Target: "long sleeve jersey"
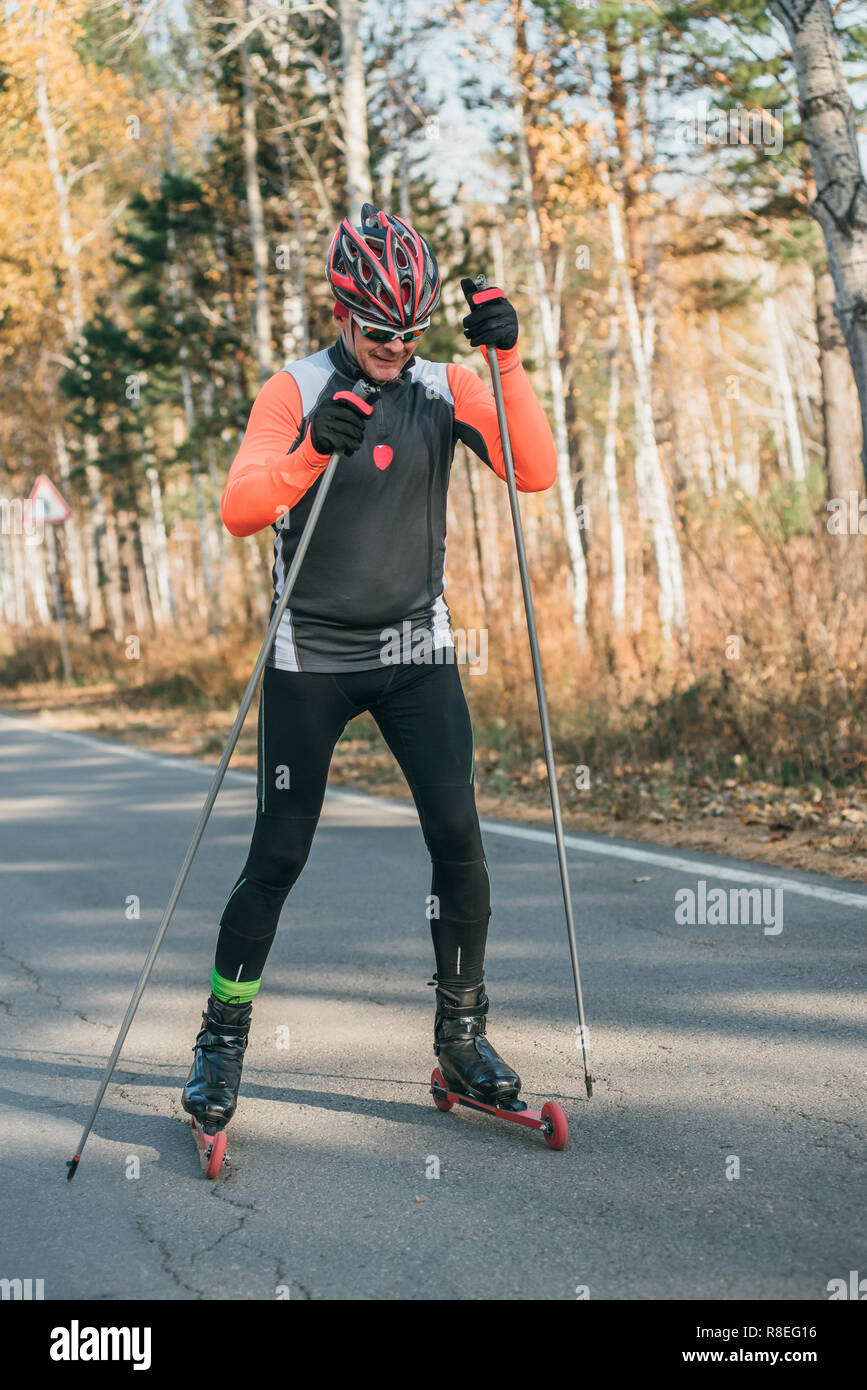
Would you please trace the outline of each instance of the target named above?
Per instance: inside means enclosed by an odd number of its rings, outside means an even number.
[[[339,672],[375,669],[386,661],[407,660],[407,650],[418,650],[419,634],[434,649],[455,646],[444,596],[448,476],[457,440],[463,440],[501,479],[506,477],[493,394],[469,369],[412,357],[396,380],[382,385],[359,451],[340,459],[267,663],[285,670]],[[248,536],[270,524],[275,531],[272,616],[330,455],[318,453],[311,442],[309,418],[320,401],[352,387],[363,373],[340,339],[333,346],[289,365],[268,380],[257,395],[240,450],[232,464],[220,506],[226,528],[235,536]],[[498,354],[518,487],[522,492],[548,489],[556,477],[556,453],[551,430],[514,348]],[[395,658],[396,636],[403,655]]]

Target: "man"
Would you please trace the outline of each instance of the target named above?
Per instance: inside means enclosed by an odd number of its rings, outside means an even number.
[[[333,748],[350,718],[369,710],[409,782],[431,858],[436,997],[434,1049],[448,1084],[490,1104],[516,1100],[521,1080],[487,1041],[484,959],[490,909],[490,887],[475,803],[472,728],[456,664],[444,589],[447,482],[456,442],[461,439],[502,479],[505,472],[494,399],[487,387],[464,366],[429,362],[413,355],[440,297],[441,279],[431,248],[410,225],[365,203],[359,228],[344,219],[332,240],[326,265],[341,335],[331,347],[285,367],[262,387],[221,500],[222,519],[233,536],[248,536],[270,524],[275,531],[274,611],[328,460],[334,451],[342,455],[264,671],[259,705],[256,821],[248,858],[222,912],[210,993],[182,1103],[209,1134],[224,1127],[234,1114],[252,1008],[285,898],[304,867],[320,815]],[[497,347],[519,490],[543,491],[556,479],[556,455],[550,428],[518,358],[518,315],[499,289],[480,292],[467,279],[461,284],[473,307],[462,323],[471,345]],[[351,392],[362,376],[379,388],[367,402]],[[394,656],[394,633],[402,634],[399,659]]]

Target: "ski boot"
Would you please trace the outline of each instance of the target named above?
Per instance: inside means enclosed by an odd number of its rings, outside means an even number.
[[[445,1080],[470,1098],[497,1106],[517,1100],[521,1085],[520,1078],[501,1058],[486,1037],[486,1019],[489,1003],[483,984],[473,988],[461,990],[444,989],[437,983],[434,1047]]]
[[[432,1073],[430,1089],[436,1108],[449,1112],[455,1105],[464,1106],[542,1133],[547,1145],[554,1150],[563,1150],[568,1140],[568,1119],[558,1102],[547,1101],[540,1111],[531,1110],[518,1097],[521,1079],[501,1058],[486,1038],[486,1016],[489,1004],[483,985],[469,990],[443,989],[438,983],[434,1049],[440,1064]]]
[[[225,1128],[235,1112],[252,1011],[252,1003],[233,1005],[218,999],[212,994],[209,998],[194,1048],[195,1057],[181,1097],[182,1106],[190,1115],[199,1148],[201,1165],[209,1178],[215,1177],[227,1160]]]

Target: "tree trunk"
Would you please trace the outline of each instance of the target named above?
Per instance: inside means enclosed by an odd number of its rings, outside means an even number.
[[[806,477],[806,464],[796,405],[776,301],[770,292],[776,275],[766,264],[762,274],[762,282],[766,292],[762,306],[762,313],[765,326],[767,345],[776,379],[777,388],[781,404],[789,465],[794,479],[799,482]]]
[[[12,551],[15,541],[15,537],[0,530],[0,622],[9,628],[17,625],[17,609]]]
[[[16,612],[16,623],[19,628],[25,628],[29,626],[29,606],[27,598],[27,591],[24,558],[25,545],[14,535],[9,538],[11,551]]]
[[[165,623],[165,611],[161,601],[159,585],[157,578],[154,539],[154,529],[152,520],[148,516],[144,515],[139,517],[139,530],[146,597],[154,628],[158,629]]]
[[[843,73],[839,42],[828,0],[772,0],[770,9],[787,30],[797,75],[802,128],[811,156],[817,195],[810,208],[822,227],[828,251],[829,265],[836,292],[836,309],[850,357],[859,396],[862,427],[862,467],[867,475],[867,184],[860,160],[855,113]]]
[[[73,512],[62,528],[74,612],[78,627],[86,631],[88,616],[88,598],[84,575],[81,538],[78,520]],[[71,468],[62,425],[55,422],[53,433],[59,472],[65,498],[72,509],[72,497],[70,476]]]
[[[733,416],[726,390],[724,389],[718,394],[722,432],[723,465],[725,481],[737,484],[737,462]],[[713,337],[713,342],[719,364],[724,360],[724,346],[718,313],[714,309],[708,317]]]
[[[214,248],[225,290],[226,299],[225,306],[226,319],[235,330],[237,323],[236,308],[232,292],[232,283],[231,272],[226,251],[221,218],[216,214],[214,222]],[[246,396],[246,390],[237,351],[232,351],[231,356],[231,373],[236,408]],[[239,445],[243,440],[245,429],[239,424],[238,433]]]
[[[211,505],[208,512],[208,533],[215,577],[215,610],[218,629],[222,626],[225,594],[225,543],[226,533],[220,512],[221,483],[218,474],[216,451],[213,427],[208,430],[206,449],[208,462],[208,474],[211,487]],[[206,417],[210,422],[213,418],[214,392],[213,383],[209,377],[205,384],[203,393]]]
[[[280,266],[283,277],[283,333],[282,348],[285,361],[290,362],[309,355],[307,326],[308,312],[306,288],[306,261],[303,226],[294,190],[284,140],[278,131],[274,138],[281,174],[281,181],[284,199],[293,214],[294,232],[286,241],[286,254]]]
[[[157,583],[163,615],[167,612],[173,624],[177,622],[177,615],[170,569],[167,534],[165,526],[159,475],[155,467],[150,467],[145,470],[149,487],[153,525],[153,543]]]
[[[187,349],[182,348],[181,382],[187,437],[190,442],[190,458],[195,500],[205,599],[209,631],[215,631],[214,590],[213,577],[209,553],[209,544],[205,502],[197,448],[192,439],[196,418],[190,374],[183,361]]]
[[[242,123],[243,137],[242,142],[247,204],[255,287],[254,328],[253,337],[259,380],[261,385],[273,375],[272,332],[268,290],[268,277],[269,263],[263,204],[258,173],[258,139],[256,125],[256,107],[255,84],[250,63],[249,48],[246,39],[240,44],[243,98]]]
[[[51,626],[52,620],[47,591],[46,566],[46,546],[44,542],[36,545],[26,547],[26,573],[33,599],[37,622],[46,627]]]
[[[848,515],[850,493],[860,493],[862,481],[862,471],[859,459],[862,444],[856,390],[851,364],[841,326],[834,309],[834,287],[831,275],[826,271],[816,278],[816,315],[822,387],[828,497],[842,499]],[[865,570],[862,537],[857,533],[832,536],[834,567],[838,588],[854,595],[863,593]]]
[[[651,524],[659,587],[658,608],[663,637],[670,639],[675,627],[685,651],[689,648],[689,629],[680,550],[658,452],[652,406],[650,381],[638,312],[627,262],[623,234],[623,222],[619,196],[609,183],[608,211],[614,262],[616,267],[621,299],[625,311],[627,331],[633,368],[636,424],[637,428],[636,480],[640,495],[646,493],[646,504]]]
[[[851,490],[859,492],[862,480],[859,460],[862,444],[857,405],[857,391],[842,329],[834,309],[834,283],[827,270],[816,278],[816,313],[822,387],[826,463],[830,493],[834,497],[847,498]]]
[[[367,129],[367,104],[364,59],[359,27],[360,9],[359,0],[339,0],[343,75],[341,86],[342,120],[345,148],[347,213],[353,221],[359,222],[362,204],[373,200]]]
[[[609,343],[609,391],[603,457],[603,473],[609,517],[611,577],[612,575],[611,615],[614,628],[621,629],[625,617],[626,587],[626,565],[624,532],[621,519],[617,469],[617,434],[620,396],[619,321],[616,311],[611,316]]]
[[[106,627],[110,618],[114,640],[121,641],[123,637],[123,617],[116,529],[104,499],[102,473],[91,456],[97,453],[96,439],[88,435],[84,440],[87,459],[85,470],[90,506],[90,543],[88,559],[91,583],[91,605],[90,622],[92,631]],[[108,607],[108,619],[106,615],[103,592],[106,596]]]
[[[618,33],[616,18],[605,25],[605,45],[609,79],[609,99],[614,121],[616,143],[618,148],[620,177],[625,225],[624,230],[628,262],[634,285],[637,290],[640,280],[639,250],[640,232],[637,201],[637,166],[630,134],[625,85],[622,68],[623,49]]]
[[[531,157],[526,124],[526,91],[523,79],[524,75],[519,65],[516,75],[517,94],[515,104],[523,198],[528,225],[532,282],[535,289],[541,327],[545,363],[550,387],[554,425],[553,431],[557,455],[557,483],[572,578],[572,617],[579,644],[583,645],[587,635],[588,578],[585,556],[575,510],[562,371],[555,328],[554,313],[543,257],[540,221],[536,204]],[[519,4],[516,8],[516,33],[519,58],[526,59],[526,43],[523,12]]]
[[[118,512],[117,520],[121,535],[120,552],[123,565],[126,572],[128,589],[135,633],[142,636],[151,625],[146,600],[142,590],[140,569],[134,552],[133,535],[134,517],[126,510]]]

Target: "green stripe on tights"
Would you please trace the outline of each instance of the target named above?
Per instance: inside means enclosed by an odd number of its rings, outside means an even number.
[[[218,973],[214,967],[211,978],[211,989],[214,996],[224,1002],[232,1004],[244,1004],[250,1002],[259,991],[262,981],[261,976],[258,980],[242,982],[227,980]]]

